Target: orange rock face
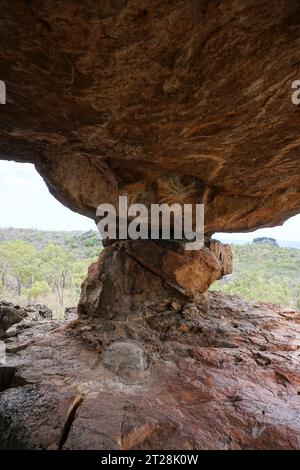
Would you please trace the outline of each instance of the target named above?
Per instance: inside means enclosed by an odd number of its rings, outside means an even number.
[[[242,0],[176,0],[169,2],[158,0],[143,0],[92,2],[88,1],[76,2],[69,0],[62,2],[1,0],[0,55],[0,79],[7,83],[7,105],[1,106],[0,123],[0,158],[34,162],[52,192],[62,202],[78,212],[94,217],[96,207],[103,202],[115,202],[119,194],[126,195],[137,202],[203,202],[206,206],[206,234],[218,231],[244,231],[278,224],[298,212],[300,207],[299,109],[291,103],[292,81],[300,78],[299,51],[300,6],[298,0]]]

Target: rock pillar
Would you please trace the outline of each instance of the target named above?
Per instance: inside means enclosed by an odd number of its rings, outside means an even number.
[[[171,305],[179,307],[191,299],[199,303],[205,303],[205,293],[213,282],[232,272],[232,254],[231,247],[214,240],[207,242],[203,249],[196,251],[186,251],[181,244],[171,242],[144,240],[131,241],[127,240],[117,242],[105,248],[97,262],[90,267],[87,279],[83,283],[78,309],[80,317],[89,316],[105,316],[109,318],[120,317],[126,317],[131,314],[142,314],[149,309],[160,311]]]

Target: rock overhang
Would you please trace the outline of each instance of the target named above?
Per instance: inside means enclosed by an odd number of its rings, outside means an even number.
[[[0,78],[5,81],[7,89],[7,104],[1,107],[0,152],[3,158],[34,163],[54,196],[73,210],[94,218],[97,206],[104,202],[117,204],[118,195],[126,195],[133,201],[149,204],[161,202],[205,203],[205,233],[247,231],[262,227],[277,225],[298,212],[300,207],[299,109],[291,103],[291,83],[300,76],[299,55],[299,33],[300,9],[297,0],[282,1],[176,1],[168,3],[158,1],[102,2],[64,2],[60,4],[38,0],[28,2],[2,1],[2,12]]]

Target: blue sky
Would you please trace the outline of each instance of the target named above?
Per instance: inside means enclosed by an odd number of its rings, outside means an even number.
[[[73,212],[57,201],[49,192],[44,182],[32,164],[28,164],[4,161],[0,161],[0,226],[4,227],[35,228],[47,230],[85,230],[96,229],[95,222],[88,218]],[[299,215],[288,220],[283,226],[270,229],[262,229],[251,233],[219,235],[219,238],[229,238],[233,240],[246,240],[250,241],[257,236],[265,236],[275,238],[279,240],[300,241],[300,215]]]

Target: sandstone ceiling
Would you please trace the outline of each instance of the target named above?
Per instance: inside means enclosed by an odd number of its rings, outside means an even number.
[[[119,194],[126,194],[138,202],[204,202],[206,206],[206,231],[245,231],[264,226],[276,225],[300,211],[300,108],[291,103],[291,83],[300,77],[300,5],[298,0],[107,0],[96,1],[0,0],[0,79],[7,83],[7,104],[0,107],[0,158],[34,163],[54,196],[66,205],[83,214],[94,217],[96,207],[103,202],[115,202]]]

